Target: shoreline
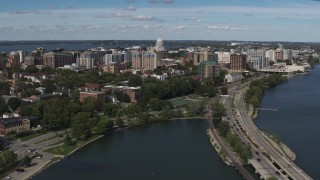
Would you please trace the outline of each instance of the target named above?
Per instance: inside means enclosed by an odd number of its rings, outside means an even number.
[[[82,144],[78,147],[73,150],[66,155],[58,155],[50,153],[53,157],[54,158],[61,158],[54,161],[52,161],[52,159],[46,163],[45,164],[42,168],[32,173],[33,174],[28,177],[24,179],[26,180],[30,180],[31,179],[42,172],[48,168],[52,165],[59,162],[60,161],[76,152],[77,151],[91,143],[103,137],[105,137],[105,133],[104,135],[99,135],[99,136],[88,141]],[[204,117],[186,117],[182,118],[170,118],[169,121],[178,120],[204,120]],[[127,126],[123,128],[120,128],[114,130],[116,131],[120,131],[124,129],[129,128]],[[50,148],[52,147],[47,147],[49,148],[44,148],[42,151],[46,149]]]
[[[258,128],[260,132],[261,131],[263,136],[269,143],[273,147],[284,156],[285,156],[291,160],[291,161],[295,161],[296,159],[296,155],[294,151],[288,146],[283,142],[281,141],[278,143],[271,138],[270,135],[262,130],[260,130],[257,126],[257,130]],[[254,120],[259,116],[259,112],[258,108],[256,109],[255,110],[251,104],[249,104],[249,107],[247,111],[249,117],[251,117],[251,120],[255,125]],[[304,73],[300,75],[304,75],[309,73]],[[263,97],[262,95],[261,99]],[[259,107],[260,109],[260,106]]]
[[[48,168],[52,165],[58,162],[71,155],[82,148],[91,143],[105,136],[106,135],[99,135],[99,136],[88,141],[82,144],[78,147],[74,149],[74,150],[70,152],[66,155],[65,156],[63,155],[57,155],[49,153],[49,154],[53,155],[53,158],[61,158],[54,161],[52,161],[52,159],[45,164],[42,168],[36,171],[31,175],[28,177],[24,179],[29,180],[31,179],[42,172]]]

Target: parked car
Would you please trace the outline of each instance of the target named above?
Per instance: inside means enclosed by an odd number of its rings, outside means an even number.
[[[23,168],[19,168],[15,170],[18,172],[24,172],[24,169]]]

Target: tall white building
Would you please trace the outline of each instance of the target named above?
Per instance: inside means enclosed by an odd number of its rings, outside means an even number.
[[[218,56],[218,63],[230,63],[230,52],[216,52],[216,53]]]
[[[163,40],[161,37],[159,37],[156,42],[155,49],[157,52],[161,51],[165,51]]]
[[[247,53],[247,60],[250,67],[250,68],[258,70],[260,69],[267,68],[268,66],[268,62],[265,56],[266,52],[263,50],[248,50]]]
[[[287,60],[292,61],[292,50],[290,49],[284,49],[283,52],[283,60]]]
[[[157,54],[154,52],[146,51],[141,52],[135,51],[136,52],[132,52],[132,67],[135,69],[152,70],[156,69],[157,67]]]
[[[122,53],[123,57],[123,61],[126,62],[131,62],[132,60],[132,52],[130,51],[123,51]]]
[[[275,61],[275,51],[273,50],[267,50],[266,53],[265,57],[266,57],[268,61]]]
[[[85,53],[81,53],[79,57],[76,58],[76,64],[80,66],[85,66],[86,69],[93,69],[94,67],[94,58],[92,57],[92,53],[90,52],[83,52]]]
[[[114,54],[106,54],[104,57],[105,66],[106,65],[117,63],[120,63],[122,60],[122,53],[120,52],[118,52]]]

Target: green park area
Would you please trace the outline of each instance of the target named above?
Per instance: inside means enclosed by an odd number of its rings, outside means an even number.
[[[177,98],[170,100],[172,104],[172,105],[175,109],[179,108],[183,108],[188,106],[188,105],[192,103],[196,103],[207,104],[209,102],[210,98],[206,97],[204,97],[197,95],[188,95],[190,96],[186,96],[181,98]]]

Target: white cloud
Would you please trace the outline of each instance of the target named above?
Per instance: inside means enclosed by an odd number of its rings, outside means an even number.
[[[143,21],[165,21],[154,16],[139,15],[136,16],[134,16],[130,17],[130,20]]]
[[[214,30],[248,30],[248,28],[239,26],[227,25],[209,25],[208,28]]]
[[[160,3],[165,4],[172,4],[176,1],[172,0],[149,0],[149,3],[154,4]]]
[[[23,11],[18,11],[10,12],[8,13],[14,15],[18,15],[33,14],[44,14],[48,15],[46,14],[51,14],[49,11],[45,10],[25,10]]]
[[[133,6],[129,5],[131,6],[129,6],[126,8],[123,9],[126,11],[137,11],[137,9]]]

